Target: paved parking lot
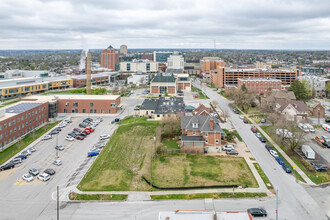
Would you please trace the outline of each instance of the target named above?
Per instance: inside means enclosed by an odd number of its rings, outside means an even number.
[[[322,147],[312,140],[313,138],[314,140],[315,136],[321,136],[323,135],[328,137],[329,139],[330,137],[330,133],[322,129],[316,129],[315,133],[307,133],[305,137],[307,146],[308,145],[311,146],[312,149],[321,157],[328,163],[330,163],[330,148],[328,148]]]

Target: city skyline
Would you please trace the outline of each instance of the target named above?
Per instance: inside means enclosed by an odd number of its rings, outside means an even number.
[[[329,2],[325,0],[309,1],[236,1],[185,1],[150,1],[146,0],[137,2],[127,1],[106,1],[100,0],[91,2],[71,0],[66,2],[58,1],[46,1],[34,0],[28,2],[16,0],[0,2],[0,49],[69,49],[106,48],[110,44],[117,48],[124,43],[129,48],[201,48],[242,49],[311,50],[330,50],[330,16],[328,12]]]

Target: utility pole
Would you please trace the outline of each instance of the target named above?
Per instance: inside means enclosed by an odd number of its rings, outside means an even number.
[[[278,187],[276,187],[276,220],[278,220]]]
[[[59,220],[59,186],[57,186],[57,220]]]
[[[154,136],[154,156],[156,156],[156,136]]]
[[[150,178],[151,184],[151,190],[153,190],[152,181],[152,155],[151,157],[151,165],[150,170],[151,180]]]

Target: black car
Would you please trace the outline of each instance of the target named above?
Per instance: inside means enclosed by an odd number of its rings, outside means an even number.
[[[327,122],[330,122],[330,118],[326,118],[325,121],[325,122],[329,123]]]
[[[47,169],[43,172],[46,173],[50,175],[54,175],[55,174],[55,170],[50,168]]]
[[[80,123],[79,126],[79,127],[86,128],[88,124],[84,123]]]
[[[268,151],[273,150],[273,148],[269,145],[266,144],[265,147]]]
[[[259,208],[249,208],[251,209],[247,209],[248,214],[249,213],[254,217],[265,217],[267,216],[267,212],[263,209]]]
[[[68,134],[70,136],[75,138],[77,135],[76,133],[72,132]]]
[[[57,130],[53,130],[49,133],[52,135],[58,134],[60,132]]]
[[[324,164],[318,164],[320,165],[315,165],[314,167],[314,171],[315,170],[319,172],[327,172],[328,170],[327,166]]]
[[[88,135],[85,133],[79,133],[78,136],[84,136],[84,137]]]
[[[234,108],[233,111],[234,113],[239,114],[238,110]]]
[[[330,148],[330,143],[326,142],[322,142],[322,146],[323,145],[328,148]]]
[[[63,130],[62,129],[58,127],[53,130],[59,131]]]
[[[0,167],[0,171],[7,170],[15,167],[15,164],[11,162],[8,163]]]
[[[236,150],[227,150],[226,153],[228,155],[238,155],[238,151]]]
[[[266,141],[263,137],[259,137],[259,140],[263,143],[267,142]]]
[[[27,159],[27,155],[25,154],[20,154],[22,155],[18,155],[18,156],[14,158],[19,158],[23,160],[26,159]]]

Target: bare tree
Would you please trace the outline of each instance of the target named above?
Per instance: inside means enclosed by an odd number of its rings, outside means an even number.
[[[228,118],[229,116],[229,112],[226,108],[226,110],[221,111],[223,112],[223,115],[222,115],[225,122]]]
[[[214,100],[212,100],[211,104],[215,107],[219,104],[218,101]]]
[[[179,130],[180,128],[181,120],[180,122],[180,117],[178,114],[174,116],[171,115],[170,117],[164,117],[162,120],[162,126],[164,130],[167,128],[169,129],[170,133],[171,134],[173,135],[175,130]]]
[[[112,91],[113,94],[117,94],[119,90],[117,86],[115,86]]]

